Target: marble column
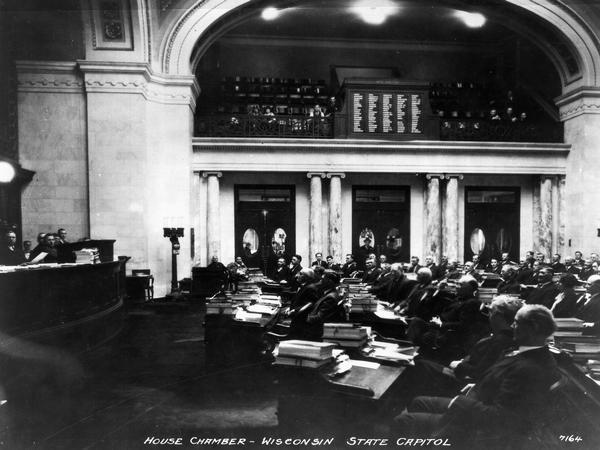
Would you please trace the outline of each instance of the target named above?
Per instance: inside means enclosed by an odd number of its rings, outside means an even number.
[[[309,223],[309,259],[312,259],[317,252],[323,253],[323,249],[322,208],[322,179],[326,177],[324,173],[308,173],[306,177],[310,179],[310,200]]]
[[[557,176],[558,209],[558,225],[557,252],[564,257],[566,248],[566,233],[565,235],[566,227],[566,181],[565,176]]]
[[[329,239],[329,253],[336,262],[343,262],[344,260],[342,252],[342,221],[341,208],[342,198],[341,179],[345,178],[345,173],[328,173],[327,176],[330,180],[329,213],[328,235]]]
[[[221,172],[205,172],[201,175],[207,179],[207,247],[208,263],[210,263],[211,258],[216,255],[216,256],[220,257],[220,209],[219,205],[220,189],[219,178],[223,176]]]
[[[550,260],[552,251],[553,231],[553,188],[552,177],[548,176],[542,176],[540,179],[540,184],[539,209],[540,213],[537,232],[537,250],[545,256],[546,260]]]
[[[444,190],[443,227],[444,232],[442,238],[442,247],[443,253],[447,256],[449,260],[458,259],[459,241],[459,231],[458,180],[463,178],[463,175],[453,174],[446,174],[445,178],[447,179]]]
[[[425,218],[424,256],[432,255],[435,261],[439,263],[441,255],[442,239],[442,213],[440,191],[440,181],[445,177],[441,174],[427,174],[426,177]]]
[[[558,187],[559,182],[559,178],[556,176],[552,178],[551,202],[552,212],[552,224],[551,233],[552,231],[551,253],[553,254],[558,252],[559,242],[559,191]]]

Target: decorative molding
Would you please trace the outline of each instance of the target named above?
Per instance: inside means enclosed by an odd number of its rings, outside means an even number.
[[[20,92],[46,92],[69,93],[83,93],[84,82],[78,72],[76,63],[72,62],[66,62],[16,61],[17,81],[17,90]]]
[[[425,176],[426,179],[429,180],[436,178],[440,180],[443,180],[445,176],[444,175],[443,173],[427,173]]]
[[[169,36],[168,44],[165,57],[163,64],[163,73],[169,73],[171,55],[175,41],[181,29],[189,19],[193,16],[196,11],[202,7],[206,0],[200,0],[194,7],[188,10],[184,16],[180,19],[175,28]]]
[[[559,108],[559,112],[561,121],[565,121],[583,114],[600,114],[600,88],[587,86],[584,86],[567,93],[555,99],[555,103]]]
[[[338,172],[331,172],[326,174],[326,177],[330,179],[334,177],[339,177],[342,179],[344,179],[346,175],[344,174],[346,173]]]
[[[311,172],[307,173],[307,178],[311,179],[312,177],[316,177],[325,178],[326,176],[326,174],[322,172]]]
[[[124,64],[109,62],[78,61],[79,67],[84,74],[86,92],[117,93],[124,93],[141,94],[148,100],[165,104],[187,104],[194,112],[196,105],[195,100],[201,91],[194,76],[161,76],[153,74],[148,64],[142,63],[134,63]]]
[[[92,45],[95,50],[121,50],[130,51],[134,50],[131,11],[129,0],[88,0],[92,38]]]
[[[462,174],[446,173],[444,177],[448,180],[452,178],[459,178],[457,179],[462,180],[464,179],[464,175]]]

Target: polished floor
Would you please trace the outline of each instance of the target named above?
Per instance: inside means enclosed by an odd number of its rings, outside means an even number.
[[[0,447],[11,449],[39,448],[44,449],[128,449],[153,447],[148,440],[181,437],[185,448],[191,448],[190,440],[196,437],[257,439],[277,432],[276,402],[271,371],[262,363],[222,364],[220,360],[207,361],[203,333],[203,315],[201,308],[183,304],[166,304],[162,306],[131,308],[127,311],[122,332],[110,343],[79,356],[61,357],[53,361],[10,361],[8,402],[0,408],[3,429],[0,438]]]

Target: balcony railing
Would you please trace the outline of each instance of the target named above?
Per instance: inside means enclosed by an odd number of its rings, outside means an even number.
[[[210,116],[197,116],[195,124],[195,135],[201,137],[248,137],[311,138],[333,138],[333,117],[309,117],[301,115],[278,115],[268,116],[262,115],[258,116],[248,115],[212,115]]]
[[[341,122],[342,126],[346,120],[344,116],[312,117],[301,115],[256,115],[236,114],[230,115],[223,114],[219,115],[200,115],[195,117],[195,137],[261,137],[290,138],[345,139],[342,127],[337,127]],[[429,120],[439,121],[439,139],[443,141],[469,141],[558,143],[563,142],[563,128],[562,123],[515,122],[495,121],[468,118],[440,118],[434,117]],[[382,137],[377,134],[374,138]]]

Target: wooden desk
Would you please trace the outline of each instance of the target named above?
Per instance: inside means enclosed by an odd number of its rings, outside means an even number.
[[[115,334],[120,328],[120,311],[122,304],[121,288],[123,260],[108,263],[61,266],[49,266],[43,265],[39,268],[20,268],[15,272],[0,273],[0,330],[5,333],[34,340],[61,345],[89,348]]]
[[[399,385],[398,380],[405,367],[394,367],[370,362],[351,360],[353,366],[350,372],[337,377],[329,377],[328,373],[332,371],[332,366],[316,369],[278,366],[274,366],[278,383],[278,416],[281,433],[307,433],[345,436],[356,435],[361,432],[372,433],[374,425],[386,419]]]

